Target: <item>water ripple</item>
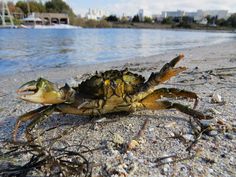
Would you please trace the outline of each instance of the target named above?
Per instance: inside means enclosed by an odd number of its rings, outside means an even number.
[[[16,30],[0,30],[0,74],[3,73],[17,72],[23,70],[34,70],[40,68],[62,66],[70,64],[81,65],[86,64],[120,60],[159,54],[174,49],[180,49],[189,47],[202,46],[229,40],[235,39],[235,34],[231,33],[217,33],[194,31],[182,31],[162,30],[128,29],[91,29],[69,30],[31,30],[20,29]]]

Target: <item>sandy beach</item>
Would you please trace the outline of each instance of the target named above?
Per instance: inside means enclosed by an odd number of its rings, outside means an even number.
[[[184,158],[189,155],[186,150],[187,146],[184,142],[177,138],[172,138],[177,134],[181,134],[187,142],[191,142],[193,138],[193,133],[192,128],[189,123],[189,116],[174,110],[152,111],[146,111],[136,112],[129,115],[113,115],[110,117],[102,117],[97,120],[90,122],[87,118],[73,115],[63,115],[55,114],[51,116],[40,126],[40,129],[46,129],[61,124],[67,124],[52,131],[49,136],[53,136],[61,133],[66,129],[76,125],[75,130],[61,139],[60,144],[75,144],[83,141],[83,145],[87,146],[91,149],[102,148],[85,155],[89,160],[95,164],[93,168],[92,176],[226,176],[224,177],[236,176],[236,132],[221,133],[216,131],[209,135],[204,135],[194,147],[191,153],[198,153],[197,157],[178,162],[172,163],[174,157],[180,157]],[[11,139],[11,133],[18,116],[28,111],[39,107],[41,105],[31,104],[18,99],[15,92],[18,87],[27,81],[43,77],[62,86],[65,82],[71,86],[75,86],[97,71],[104,71],[110,69],[122,69],[127,68],[131,71],[143,75],[148,78],[151,72],[157,72],[167,62],[180,53],[184,53],[185,57],[177,66],[188,66],[187,70],[159,87],[174,87],[196,92],[200,98],[198,107],[196,109],[228,122],[236,127],[236,42],[232,41],[209,46],[190,48],[179,50],[174,50],[155,56],[143,58],[136,58],[129,60],[99,64],[79,66],[58,67],[34,71],[17,73],[10,75],[2,75],[0,82],[0,141]],[[136,136],[147,118],[149,121],[147,126],[137,148],[125,153],[121,150],[120,144],[129,142],[132,138]],[[222,103],[212,103],[212,94],[219,94],[222,98]],[[18,139],[24,139],[25,124],[22,125],[19,134]],[[188,102],[180,100],[183,104],[192,105],[192,102]],[[161,161],[160,159],[167,156],[171,156]],[[120,141],[117,143],[117,136]]]

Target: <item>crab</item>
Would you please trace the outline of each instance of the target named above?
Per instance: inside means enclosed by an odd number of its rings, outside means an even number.
[[[186,70],[186,67],[174,67],[180,60],[184,58],[184,54],[180,54],[169,62],[164,65],[159,72],[153,72],[147,80],[142,76],[131,72],[126,69],[121,71],[117,70],[109,70],[102,73],[97,73],[88,79],[82,82],[76,87],[71,87],[67,84],[60,88],[55,84],[43,78],[30,81],[22,85],[17,91],[21,99],[30,102],[43,104],[43,106],[37,109],[24,114],[17,119],[15,127],[13,131],[13,139],[16,140],[17,132],[20,125],[24,122],[31,120],[25,131],[27,139],[31,139],[30,133],[33,128],[48,117],[54,112],[59,112],[65,114],[71,114],[87,116],[100,116],[106,114],[113,113],[126,112],[128,113],[141,110],[152,110],[175,109],[192,117],[198,120],[210,118],[202,113],[202,112],[195,110],[198,102],[198,98],[197,94],[193,92],[175,88],[156,88],[156,86],[165,82],[174,76]],[[164,98],[177,98],[181,99],[194,100],[193,108],[177,103],[161,99]]]

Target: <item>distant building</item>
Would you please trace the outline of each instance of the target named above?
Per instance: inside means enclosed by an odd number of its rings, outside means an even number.
[[[179,10],[175,11],[163,11],[161,15],[164,18],[171,17],[176,18],[180,18],[184,16],[192,17],[195,20],[193,21],[200,22],[201,24],[205,24],[206,22],[205,16],[217,17],[219,19],[226,19],[230,16],[227,10],[198,10],[195,12],[187,12]]]
[[[140,9],[138,12],[139,21],[143,22],[144,20],[144,16],[145,18],[144,13],[144,9]]]
[[[151,17],[150,13],[148,11],[144,9],[139,9],[138,14],[137,14],[139,18],[140,23],[141,22],[144,22],[145,21],[145,17]]]
[[[185,12],[180,10],[176,10],[178,11],[164,11],[162,12],[162,16],[163,18],[172,17],[181,17],[185,16]]]
[[[195,17],[197,16],[197,12],[185,12],[184,15],[190,17],[194,18]]]
[[[207,18],[204,18],[196,22],[199,24],[206,25],[208,24],[208,22]]]
[[[227,10],[197,10],[197,13],[194,18],[197,21],[202,20],[204,18],[209,15],[209,16],[213,17],[217,17],[219,19],[227,19],[229,16],[229,14]]]
[[[107,13],[101,10],[93,9],[89,9],[89,11],[85,14],[85,18],[95,20],[102,20],[107,14]]]
[[[69,19],[68,14],[58,13],[33,13],[26,18],[22,19],[25,25],[32,25],[37,24],[44,25],[61,24],[69,24]]]

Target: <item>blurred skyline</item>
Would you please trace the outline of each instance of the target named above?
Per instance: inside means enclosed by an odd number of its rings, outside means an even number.
[[[189,0],[164,0],[166,1],[160,0],[128,0],[130,1],[124,0],[85,0],[87,1],[81,0],[63,0],[71,6],[76,14],[80,14],[84,15],[88,10],[90,8],[103,10],[113,14],[122,15],[123,13],[126,15],[133,15],[137,13],[139,9],[144,9],[151,14],[158,14],[163,11],[172,10],[176,10],[195,11],[199,9],[208,10],[229,10],[229,12],[236,12],[236,0],[199,0],[195,1]]]
[[[133,15],[137,13],[139,9],[145,9],[145,11],[151,14],[159,14],[163,11],[172,11],[178,10],[191,11],[195,11],[199,9],[206,10],[227,10],[231,13],[236,11],[236,0],[199,0],[195,1],[189,0],[164,0],[166,1],[160,0],[128,0],[130,1],[124,0],[63,0],[68,3],[75,13],[78,14],[85,15],[89,8],[94,9],[105,10],[108,14],[127,15]],[[40,0],[44,2],[48,0]],[[15,2],[18,0],[14,0]],[[12,0],[7,0],[10,1]]]

